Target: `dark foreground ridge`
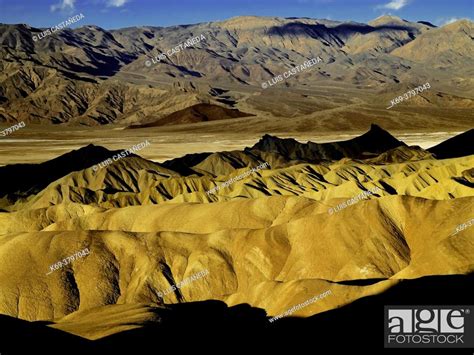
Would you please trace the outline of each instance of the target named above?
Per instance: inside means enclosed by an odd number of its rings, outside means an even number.
[[[96,341],[90,341],[46,327],[44,322],[28,322],[5,316],[0,316],[0,327],[2,331],[2,340],[0,347],[2,354],[23,354],[33,344],[36,351],[45,350],[47,354],[81,353],[86,354],[142,354],[155,353],[159,347],[163,351],[165,344],[172,344],[177,352],[186,349],[221,349],[220,353],[227,353],[226,349],[221,348],[212,340],[219,338],[219,343],[224,342],[228,347],[251,346],[268,350],[288,346],[288,349],[313,349],[315,353],[321,353],[323,349],[377,350],[377,353],[412,353],[404,349],[383,349],[384,319],[384,305],[470,305],[474,297],[474,274],[464,275],[432,276],[411,280],[404,280],[384,293],[360,299],[346,306],[304,319],[295,317],[284,318],[272,323],[269,322],[264,310],[244,305],[228,307],[221,301],[208,301],[170,305],[168,310],[158,309],[160,322],[148,322],[141,328],[112,335]],[[472,354],[472,350],[464,349],[444,350],[446,349],[416,349],[416,354]],[[249,341],[255,341],[254,346]]]
[[[16,164],[0,167],[0,197],[12,194],[16,194],[15,198],[34,194],[40,191],[52,182],[74,171],[79,171],[90,167],[120,152],[121,151],[110,151],[103,147],[90,144],[89,145],[62,155],[51,160],[38,164]],[[10,198],[15,199],[11,195]]]
[[[460,157],[474,154],[474,128],[449,139],[433,147],[428,149],[429,152],[434,153],[437,159],[443,159]]]

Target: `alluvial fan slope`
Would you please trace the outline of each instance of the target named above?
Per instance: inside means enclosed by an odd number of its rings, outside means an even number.
[[[323,298],[296,311],[293,316],[309,316],[349,304],[362,297],[382,293],[403,280],[432,275],[467,274],[474,271],[474,227],[458,228],[474,216],[473,155],[440,160],[432,152],[384,138],[385,146],[365,144],[364,134],[359,139],[327,145],[307,144],[267,137],[254,147],[243,151],[196,154],[160,164],[132,155],[103,168],[92,167],[98,157],[82,163],[80,170],[70,166],[62,170],[63,176],[47,185],[48,179],[43,178],[44,189],[25,198],[10,188],[2,193],[4,209],[0,214],[0,313],[28,320],[52,320],[51,327],[94,339],[142,326],[150,322],[161,322],[171,304],[219,299],[230,306],[246,303],[275,316],[315,296],[326,294]],[[54,271],[49,267],[88,247],[90,253],[62,265]],[[26,193],[32,181],[25,179],[16,187]],[[234,177],[236,181],[213,192],[208,191]],[[328,159],[328,154],[343,154],[343,160]],[[269,168],[250,171],[267,160]],[[27,166],[23,169],[38,169],[38,166]],[[366,191],[372,192],[364,198],[360,196]],[[37,183],[30,191],[41,189]],[[89,147],[94,152],[109,153]]]

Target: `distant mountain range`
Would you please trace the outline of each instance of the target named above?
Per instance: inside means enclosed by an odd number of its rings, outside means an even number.
[[[226,21],[167,27],[137,27],[109,30],[89,25],[75,29],[64,29],[35,42],[32,37],[44,30],[24,25],[0,25],[0,121],[21,121],[38,123],[100,125],[114,123],[126,126],[148,124],[159,121],[173,113],[198,104],[218,105],[230,109],[234,107],[254,115],[269,113],[265,106],[273,89],[262,92],[262,83],[312,58],[320,57],[322,62],[278,85],[276,89],[291,88],[304,90],[306,97],[328,94],[333,100],[320,100],[308,110],[320,110],[342,102],[333,98],[342,92],[351,102],[355,90],[375,94],[386,102],[410,88],[430,81],[433,91],[412,99],[412,104],[465,107],[472,107],[474,94],[473,64],[474,50],[474,27],[472,21],[462,20],[439,28],[427,22],[409,22],[393,16],[383,16],[367,24],[302,18],[274,18],[249,16],[232,18]],[[166,53],[192,38],[202,35],[206,38],[161,60],[155,60],[159,54]],[[285,107],[292,103],[283,95],[275,105]],[[166,120],[165,124],[177,124]]]

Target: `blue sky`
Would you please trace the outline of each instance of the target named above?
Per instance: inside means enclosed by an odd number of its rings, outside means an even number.
[[[15,0],[0,0],[0,22],[9,24],[24,23],[37,27],[49,27],[64,21],[70,16],[81,13],[86,17],[71,27],[93,24],[108,29],[142,25],[167,26],[221,20],[235,16],[246,15],[292,17],[325,18],[335,20],[351,20],[361,22],[367,22],[383,14],[392,14],[411,21],[427,21],[439,25],[462,18],[474,19],[474,0],[167,0]]]

